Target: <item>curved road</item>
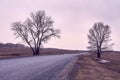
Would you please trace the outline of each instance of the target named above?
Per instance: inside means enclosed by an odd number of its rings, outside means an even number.
[[[65,54],[63,55],[58,55],[42,56],[26,57],[22,58],[6,59],[0,60],[0,80],[56,80],[55,78],[57,73],[64,68],[64,66],[77,56],[76,54]]]

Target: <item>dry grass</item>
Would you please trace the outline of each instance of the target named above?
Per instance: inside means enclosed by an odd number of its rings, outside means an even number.
[[[33,56],[31,49],[27,48],[0,48],[0,58],[9,58],[18,57],[29,56]],[[40,50],[40,55],[50,55],[63,54],[69,54],[72,53],[70,54],[82,52],[78,50],[67,50],[61,49],[47,48],[43,48],[41,49]]]
[[[93,54],[89,56],[88,55],[86,56],[80,56],[80,57],[75,67],[77,67],[77,69],[75,68],[77,70],[75,70],[73,78],[70,79],[73,80],[120,80],[120,54],[118,53],[111,53],[107,52],[109,53],[103,53],[102,58],[103,59],[105,59],[111,61],[110,63],[105,63],[105,64],[97,62],[100,60],[94,57],[96,56]]]

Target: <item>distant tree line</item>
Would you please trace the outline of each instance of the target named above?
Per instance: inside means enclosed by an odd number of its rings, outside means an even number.
[[[0,48],[25,48],[26,46],[22,44],[18,44],[10,43],[0,43]]]

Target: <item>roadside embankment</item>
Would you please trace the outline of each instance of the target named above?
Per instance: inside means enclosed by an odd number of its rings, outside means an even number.
[[[105,54],[101,54],[104,56],[100,59],[97,59],[95,55],[93,54],[89,55],[85,55],[79,56],[79,58],[75,66],[72,71],[71,75],[70,80],[120,80],[120,62],[119,64],[120,60],[120,54],[116,54],[112,53],[108,54],[110,53],[103,53]],[[100,61],[104,61],[104,63],[102,62]],[[106,61],[108,62],[105,62]]]

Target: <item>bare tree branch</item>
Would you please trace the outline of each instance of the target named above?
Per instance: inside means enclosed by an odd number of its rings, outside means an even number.
[[[32,14],[29,16],[32,16],[23,22],[24,23],[18,22],[14,22],[12,25],[12,29],[17,38],[19,37],[22,38],[23,41],[27,43],[32,50],[34,55],[38,55],[40,50],[41,45],[45,42],[47,41],[52,37],[61,37],[59,36],[60,32],[58,29],[54,29],[53,26],[54,21],[53,21],[51,17],[46,16],[44,11],[38,11],[34,13],[30,13]]]
[[[112,45],[108,45],[108,43],[111,39],[110,38],[111,30],[110,26],[106,25],[102,24],[104,23],[98,22],[100,23],[95,23],[93,27],[93,29],[92,27],[89,31],[88,37],[89,41],[87,42],[91,45],[88,47],[88,49],[93,50],[97,52],[98,57],[100,57],[101,51],[104,50],[111,49],[109,47],[113,46]]]

